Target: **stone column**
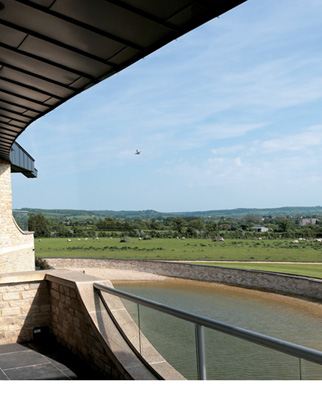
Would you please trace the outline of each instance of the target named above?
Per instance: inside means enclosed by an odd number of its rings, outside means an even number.
[[[34,251],[34,240],[33,233],[23,231],[19,228],[14,219],[12,213],[12,199],[11,176],[11,167],[9,162],[0,161],[0,274],[9,272],[22,271],[28,271],[35,270]]]

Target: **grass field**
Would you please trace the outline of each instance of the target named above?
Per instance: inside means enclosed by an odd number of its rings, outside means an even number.
[[[271,262],[261,263],[239,262],[206,262],[202,261],[197,263],[202,264],[214,266],[231,267],[236,268],[253,270],[260,271],[274,272],[292,274],[301,275],[318,278],[322,278],[322,263],[291,263],[277,263]]]
[[[187,239],[183,240],[173,239],[156,239],[146,240],[130,239],[125,243],[116,238],[84,239],[74,239],[59,238],[55,239],[35,239],[36,256],[43,257],[101,258],[118,259],[138,259],[142,260],[149,259],[199,261],[195,263],[229,267],[297,274],[322,278],[322,245],[314,241],[305,241],[295,244],[290,240],[227,240],[223,242],[216,242],[209,240]]]
[[[40,257],[69,257],[92,258],[139,259],[190,260],[252,261],[293,262],[322,262],[322,244],[312,241],[307,241],[295,244],[290,240],[227,240],[223,242],[217,242],[209,240],[195,239],[180,240],[176,239],[155,239],[147,240],[131,239],[123,244],[118,238],[78,239],[54,238],[56,239],[39,239],[35,240],[36,250],[36,255]]]

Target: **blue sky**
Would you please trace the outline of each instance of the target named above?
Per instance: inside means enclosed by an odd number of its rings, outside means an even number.
[[[322,205],[322,27],[321,23],[322,0],[249,0],[244,4],[175,41],[120,73],[79,95],[31,125],[18,140],[35,158],[39,174],[37,179],[28,179],[18,174],[13,175],[14,207],[133,210],[140,209],[154,209],[162,211],[176,211],[222,209],[241,207],[276,207],[290,205]],[[133,155],[137,147],[143,151],[140,156]]]

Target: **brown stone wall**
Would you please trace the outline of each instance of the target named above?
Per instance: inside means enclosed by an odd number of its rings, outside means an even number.
[[[262,272],[230,268],[225,268],[217,266],[194,265],[185,263],[179,263],[155,261],[119,260],[74,259],[48,259],[49,264],[56,268],[70,268],[68,267],[88,268],[92,267],[99,268],[113,268],[153,273],[165,276],[204,281],[213,282],[278,293],[288,295],[307,298],[313,300],[322,301],[322,280],[316,279],[277,273]]]
[[[16,224],[12,215],[12,200],[11,177],[11,169],[10,164],[0,161],[0,273],[20,271],[30,271],[35,269],[34,256],[34,242],[33,233],[23,232]]]
[[[114,379],[123,378],[128,378],[125,373],[121,371],[119,367],[114,364],[110,355],[108,354],[106,346],[102,340],[101,336],[95,329],[89,318],[88,312],[83,305],[77,290],[73,284],[64,283],[60,283],[49,281],[50,288],[51,308],[52,313],[51,326],[52,331],[57,341],[70,350],[81,359],[82,359],[101,375],[108,377],[113,377]]]
[[[48,286],[46,281],[30,282],[6,283],[0,284],[0,344],[6,344],[16,342],[23,342],[32,340],[33,336],[33,328],[41,326],[50,326],[50,306]]]
[[[56,341],[66,347],[87,365],[97,372],[97,378],[129,379],[150,380],[160,376],[169,379],[182,379],[181,375],[170,366],[162,357],[148,342],[144,343],[146,352],[143,362],[120,332],[118,324],[115,319],[130,332],[138,336],[138,329],[122,303],[117,299],[107,300],[104,295],[109,311],[103,307],[100,299],[94,290],[93,283],[98,282],[105,285],[112,286],[110,282],[102,281],[96,277],[65,270],[28,272],[0,274],[0,344],[8,344],[16,342],[25,342],[33,340],[33,329],[37,327],[47,327],[54,336]],[[150,364],[154,370],[154,374],[148,366]],[[143,342],[145,336],[141,336]]]
[[[93,284],[98,282],[106,286],[113,287],[109,281],[100,280],[99,278],[77,272],[62,270],[53,270],[46,274],[46,279],[49,283],[50,287],[52,318],[51,327],[57,341],[69,349],[88,364],[102,376],[117,379],[152,380],[158,378],[182,380],[183,378],[172,366],[168,364],[155,348],[141,334],[141,338],[145,351],[143,360],[136,347],[138,336],[138,328],[118,297],[103,295],[107,308],[104,307],[100,298],[94,290]],[[124,338],[120,331],[121,326],[130,342]]]

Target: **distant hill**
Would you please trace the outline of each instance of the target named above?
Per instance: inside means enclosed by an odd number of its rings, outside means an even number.
[[[206,218],[233,217],[235,218],[249,216],[284,216],[315,216],[322,215],[322,206],[316,206],[314,207],[291,207],[269,208],[262,209],[252,208],[242,208],[222,210],[195,211],[185,212],[159,212],[154,210],[124,211],[100,210],[84,210],[62,209],[41,209],[29,208],[15,209],[16,212],[23,211],[31,213],[40,213],[47,217],[58,218],[73,218],[78,219],[99,218],[112,217],[117,218],[132,219],[157,219],[180,216],[183,217],[197,217]]]

